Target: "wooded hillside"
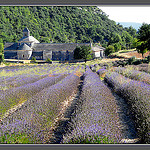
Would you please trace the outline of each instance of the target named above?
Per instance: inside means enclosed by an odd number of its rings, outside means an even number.
[[[118,24],[114,21],[110,20],[106,14],[96,6],[86,6],[82,7],[72,6],[50,6],[46,7],[42,6],[0,6],[0,43],[11,42],[17,42],[22,36],[22,32],[25,27],[28,27],[32,36],[33,36],[41,42],[47,42],[45,43],[55,42],[64,43],[79,42],[77,43],[86,42],[99,42],[104,45],[120,42],[124,45],[136,35],[136,30],[131,27],[129,28],[123,28],[123,26]]]

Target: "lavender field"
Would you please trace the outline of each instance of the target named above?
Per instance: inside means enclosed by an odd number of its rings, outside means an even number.
[[[52,143],[67,144],[111,144],[134,143],[150,143],[150,77],[149,72],[143,69],[146,65],[134,67],[117,67],[109,66],[109,64],[96,64],[87,66],[85,71],[85,65],[67,64],[56,63],[58,64],[29,65],[0,68],[0,139],[0,144],[48,144]],[[135,135],[129,136],[125,130],[129,129],[127,122],[132,122],[129,120],[124,121],[123,115],[127,118],[131,118],[132,121],[133,131]],[[125,114],[125,109],[129,113]],[[124,106],[124,110],[120,107]],[[129,134],[132,135],[131,131]]]

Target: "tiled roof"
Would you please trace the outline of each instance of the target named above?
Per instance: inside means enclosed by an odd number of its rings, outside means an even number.
[[[97,45],[95,46],[93,46],[92,49],[94,51],[98,51],[105,50],[105,48]]]
[[[4,48],[4,50],[16,50],[18,46],[18,43],[5,43]]]
[[[72,51],[78,46],[87,45],[88,46],[91,44],[89,43],[35,43],[33,47],[32,46],[33,50],[33,51],[48,50],[57,51],[61,50],[59,51],[63,50],[67,51],[65,50],[71,50]]]
[[[22,44],[21,45],[17,50],[32,50],[29,46],[24,43]]]
[[[39,41],[32,36],[27,36],[29,37],[24,37],[19,40],[19,42],[28,42],[41,43]]]

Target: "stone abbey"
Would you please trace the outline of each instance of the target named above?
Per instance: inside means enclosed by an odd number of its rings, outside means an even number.
[[[48,58],[49,58],[52,60],[66,61],[65,60],[69,61],[74,59],[73,57],[74,51],[77,46],[81,46],[84,45],[89,46],[92,44],[90,43],[41,43],[36,39],[32,36],[31,37],[30,32],[28,28],[25,28],[23,31],[23,37],[16,43],[5,43],[4,50],[4,55],[5,59],[12,59],[29,60],[33,57],[34,57],[38,60],[45,60]],[[91,48],[93,52],[95,58],[100,57],[104,57],[104,50],[106,50],[102,47],[98,46],[92,47],[91,45]]]

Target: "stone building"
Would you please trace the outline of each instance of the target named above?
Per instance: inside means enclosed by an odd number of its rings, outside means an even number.
[[[32,36],[31,37],[30,32],[27,27],[23,31],[23,37],[16,43],[5,43],[4,50],[4,55],[5,59],[16,59],[25,60],[30,59],[33,57],[34,57],[38,60],[45,60],[48,58],[50,58],[52,60],[57,60],[61,61],[68,60],[68,61],[73,60],[73,56],[75,48],[78,46],[87,45],[85,46],[90,46],[91,43],[41,43],[36,39]],[[95,58],[99,57],[103,57],[103,55],[104,49],[99,49],[99,47],[92,47],[92,48]]]
[[[104,54],[105,48],[97,45],[94,46],[91,46],[91,49],[93,53],[95,59],[96,58],[101,58],[105,57],[105,52]]]

